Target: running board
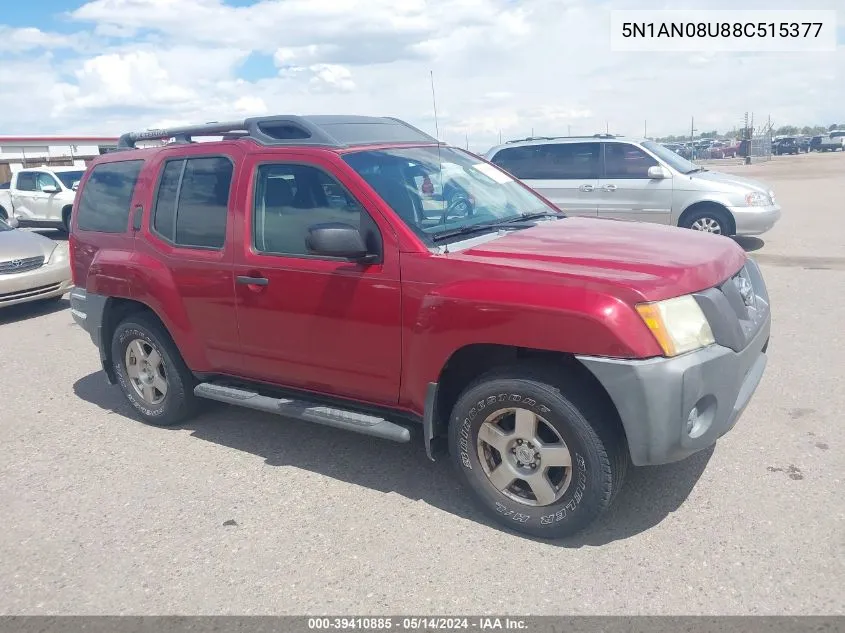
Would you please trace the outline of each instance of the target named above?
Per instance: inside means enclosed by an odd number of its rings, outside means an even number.
[[[326,406],[307,401],[284,398],[275,398],[262,395],[257,392],[210,383],[201,383],[195,387],[194,392],[196,396],[222,402],[310,422],[313,422],[401,443],[410,442],[410,430],[379,417]]]

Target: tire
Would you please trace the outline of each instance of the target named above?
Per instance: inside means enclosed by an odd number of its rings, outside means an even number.
[[[157,426],[174,426],[194,416],[199,408],[198,400],[192,390],[197,383],[165,329],[156,319],[143,313],[127,316],[115,329],[111,344],[112,364],[121,389],[129,402],[145,422]],[[156,362],[153,351],[157,352],[160,361]],[[143,367],[143,361],[147,361],[149,365]]]
[[[449,432],[450,452],[461,477],[484,512],[500,524],[518,532],[546,539],[566,538],[586,528],[609,507],[622,485],[630,461],[624,437],[609,423],[608,415],[615,415],[593,391],[591,385],[583,385],[551,370],[528,367],[515,367],[486,374],[466,388],[453,408]],[[501,450],[495,449],[483,439],[479,442],[479,434],[484,438],[493,438]],[[495,485],[496,472],[509,473]],[[530,429],[532,420],[536,420],[536,430],[532,438]],[[537,451],[541,455],[532,468],[528,459],[536,459]],[[518,476],[531,477],[532,485]],[[528,424],[519,429],[517,419]],[[570,467],[556,465],[568,462]],[[567,385],[564,391],[557,385]],[[491,427],[500,431],[490,433]]]
[[[69,235],[70,233],[70,227],[71,215],[72,209],[68,208],[62,211],[62,224],[64,232]]]
[[[718,207],[707,207],[691,213],[683,219],[679,226],[684,228],[728,236],[733,233],[732,224],[727,213]]]

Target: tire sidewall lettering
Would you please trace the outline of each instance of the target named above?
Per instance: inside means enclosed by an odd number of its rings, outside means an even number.
[[[456,440],[460,465],[483,498],[488,499],[499,517],[518,524],[530,524],[538,528],[551,527],[563,521],[572,520],[585,498],[589,482],[587,460],[581,452],[577,437],[562,424],[563,428],[556,427],[563,437],[572,454],[575,467],[569,487],[560,501],[551,506],[533,507],[515,502],[493,488],[480,466],[476,449],[478,430],[486,416],[480,415],[487,411],[493,412],[498,408],[517,405],[533,410],[551,422],[560,420],[560,414],[554,414],[551,408],[538,399],[522,393],[501,393],[474,400],[469,410],[457,411],[454,422],[457,426]]]
[[[145,332],[135,327],[121,329],[117,337],[121,354],[119,358],[112,359],[114,370],[125,396],[132,406],[144,415],[153,418],[164,415],[169,393],[158,407],[152,408],[137,398],[134,387],[129,383],[124,364],[126,349],[128,345],[128,340],[140,339],[145,341],[158,350],[166,369],[168,365],[167,359],[161,347]]]

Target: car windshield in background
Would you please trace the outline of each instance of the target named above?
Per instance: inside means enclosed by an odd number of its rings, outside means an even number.
[[[677,171],[685,174],[700,170],[701,168],[663,145],[653,141],[645,141],[641,145],[650,151]]]
[[[55,174],[63,184],[67,188],[72,188],[73,184],[79,182],[84,174],[84,170],[79,171],[75,171],[55,172]]]
[[[414,147],[379,150],[353,151],[344,156],[345,161],[372,186],[406,224],[427,243],[435,242],[439,233],[445,237],[466,228],[469,233],[476,225],[479,231],[492,224],[503,224],[529,214],[558,211],[504,172],[468,153],[456,148],[444,147]]]

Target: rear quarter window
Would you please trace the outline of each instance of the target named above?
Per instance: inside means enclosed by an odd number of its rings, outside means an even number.
[[[94,167],[81,193],[77,211],[77,228],[81,230],[111,233],[124,233],[127,229],[131,202],[135,186],[144,163],[143,159],[99,164]]]

